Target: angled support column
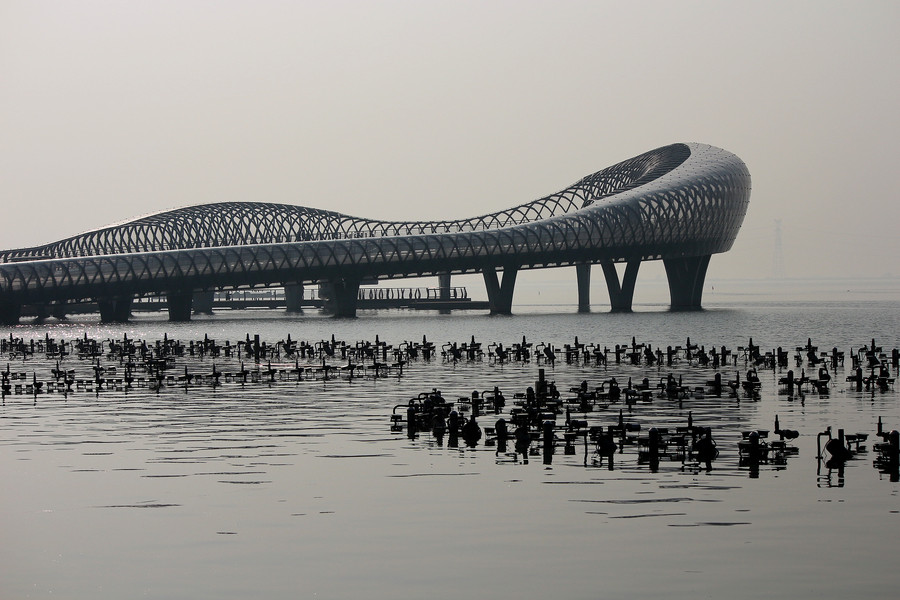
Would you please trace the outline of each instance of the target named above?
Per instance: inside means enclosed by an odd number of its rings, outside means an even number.
[[[171,291],[167,293],[167,304],[169,317],[169,321],[176,322],[185,322],[190,321],[194,294],[190,292]]]
[[[590,312],[590,285],[591,263],[580,263],[575,265],[577,281],[578,305],[578,313],[586,313]]]
[[[620,284],[614,262],[605,262],[601,263],[604,275],[606,280],[610,298],[611,312],[632,312],[632,307],[633,297],[637,274],[641,261],[637,259],[627,261],[623,278]]]
[[[17,325],[21,316],[22,308],[21,304],[16,303],[3,300],[0,300],[0,324],[5,325]]]
[[[501,314],[510,315],[515,282],[518,270],[517,268],[504,268],[503,272],[502,281],[498,281],[498,276],[496,270],[492,267],[488,267],[483,271],[483,275],[488,295],[490,307],[490,314]]]
[[[117,297],[97,299],[97,303],[101,319],[101,323],[127,323],[131,313],[132,297]]]
[[[336,317],[355,317],[357,309],[360,283],[359,279],[343,278],[321,283],[320,294],[323,297],[325,310],[329,312]]]
[[[702,294],[707,270],[711,255],[698,256],[673,259],[664,259],[664,263],[669,286],[671,303],[670,310],[697,310],[701,309]]]
[[[208,291],[195,292],[193,295],[193,303],[192,305],[194,314],[203,314],[212,315],[213,311],[215,292],[212,290]]]
[[[304,291],[303,283],[285,283],[284,287],[286,303],[286,309],[288,313],[302,313],[302,303]]]

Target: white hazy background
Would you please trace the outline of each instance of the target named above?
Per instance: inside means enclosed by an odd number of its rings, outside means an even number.
[[[748,164],[754,191],[744,225],[732,251],[712,258],[709,278],[770,278],[776,275],[776,220],[780,220],[784,274],[790,279],[898,276],[897,144],[900,103],[900,2],[711,2],[357,1],[4,1],[0,2],[0,248],[37,245],[147,213],[199,203],[226,201],[259,201],[298,204],[372,218],[422,220],[467,217],[503,209],[562,189],[585,175],[654,148],[681,140],[708,143],[734,152]]]

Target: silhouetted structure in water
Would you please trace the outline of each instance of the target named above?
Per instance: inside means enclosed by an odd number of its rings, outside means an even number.
[[[530,432],[526,424],[522,424],[517,427],[514,434],[515,438],[515,450],[517,454],[522,454],[524,462],[528,463],[528,455],[531,442]]]
[[[507,450],[507,442],[509,435],[506,420],[500,417],[495,424],[495,431],[497,447],[497,454],[504,454]]]
[[[476,446],[482,435],[482,431],[476,420],[474,415],[467,420],[462,429],[462,436],[467,446],[472,447]]]
[[[544,464],[551,464],[554,451],[555,442],[554,437],[554,421],[543,421],[542,428],[542,443]]]
[[[711,462],[718,457],[719,452],[713,439],[711,428],[704,428],[699,438],[693,445],[693,449],[696,454],[699,461],[704,464],[708,472],[712,469]]]

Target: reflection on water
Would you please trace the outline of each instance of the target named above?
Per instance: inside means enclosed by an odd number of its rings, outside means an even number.
[[[700,581],[708,594],[730,597],[819,593],[825,597],[885,593],[894,585],[893,558],[899,485],[890,470],[875,464],[878,418],[886,431],[900,427],[897,390],[856,389],[849,362],[834,369],[828,392],[783,393],[784,368],[759,368],[760,393],[727,390],[720,396],[659,397],[655,386],[671,375],[687,388],[705,387],[716,370],[693,361],[647,364],[519,361],[412,359],[400,370],[323,377],[320,360],[276,358],[243,380],[234,374],[258,368],[251,357],[176,356],[161,386],[151,386],[152,374],[134,371],[145,382],[87,388],[97,366],[117,368],[113,379],[124,377],[124,364],[106,353],[92,359],[54,356],[7,354],[10,373],[22,374],[23,392],[5,395],[0,413],[4,549],[0,555],[0,595],[6,599],[33,596],[219,598],[274,597],[393,598],[446,597],[479,592],[502,598],[553,594],[568,597],[692,595]],[[381,313],[355,320],[214,317],[176,325],[148,318],[118,328],[91,323],[17,327],[4,333],[27,339],[120,338],[239,341],[256,334],[269,343],[285,340],[382,340],[394,345],[426,336],[439,347],[448,342],[501,342],[508,347],[526,338],[559,346],[575,340],[607,347],[647,342],[655,348],[693,343],[736,350],[751,338],[765,350],[787,347],[793,370],[795,349],[810,338],[824,350],[835,346],[848,355],[874,338],[887,350],[900,346],[895,303],[738,307],[694,313],[637,313],[629,315],[532,314],[503,318]],[[525,456],[489,443],[497,414],[478,418],[486,435],[475,445],[439,443],[429,432],[390,431],[393,408],[437,387],[460,410],[475,391],[502,389],[508,400],[504,414],[516,406],[513,395],[535,385],[540,367],[566,398],[586,380],[592,388],[610,379],[653,382],[654,394],[584,412],[572,404],[570,418],[597,427],[639,424],[607,460],[597,460],[595,440],[581,435],[566,449],[564,413],[557,414],[556,445],[548,456],[538,436]],[[710,428],[719,452],[709,467],[675,448],[658,448],[653,460],[642,452],[650,428],[674,432],[688,424]],[[849,460],[836,466],[817,459],[827,429],[869,436]],[[775,444],[778,430],[797,430],[793,453],[742,454],[752,432],[767,432],[757,443]],[[84,383],[28,395],[25,382],[51,381],[58,367]],[[720,369],[724,381],[747,375],[742,358]]]

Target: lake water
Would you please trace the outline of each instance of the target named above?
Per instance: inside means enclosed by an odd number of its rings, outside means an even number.
[[[639,304],[631,314],[576,314],[570,305],[517,306],[512,318],[462,312],[447,315],[403,311],[361,312],[358,319],[335,320],[313,313],[288,317],[274,312],[222,313],[177,325],[147,314],[125,325],[100,325],[95,319],[4,328],[1,335],[29,339],[111,338],[240,341],[257,334],[270,344],[281,340],[381,340],[393,345],[425,336],[439,347],[448,342],[515,343],[594,343],[602,347],[647,342],[655,348],[693,343],[736,350],[752,339],[763,350],[790,349],[790,368],[814,376],[815,367],[794,364],[794,349],[810,340],[823,351],[836,347],[846,354],[846,364],[832,371],[834,385],[827,394],[785,395],[777,383],[787,369],[760,369],[761,395],[675,400],[665,398],[573,416],[601,426],[616,423],[621,408],[627,422],[672,429],[692,421],[712,428],[720,453],[710,470],[664,458],[654,472],[630,445],[609,465],[597,465],[580,445],[569,455],[558,445],[549,465],[538,455],[527,462],[483,444],[453,448],[425,433],[415,438],[390,430],[391,409],[436,386],[451,400],[498,385],[509,398],[534,384],[541,367],[563,392],[585,380],[593,386],[608,378],[658,381],[671,372],[693,387],[713,377],[715,370],[681,359],[670,366],[518,362],[415,360],[389,376],[184,386],[6,395],[0,413],[0,459],[4,482],[1,504],[0,596],[4,598],[455,598],[463,595],[495,598],[710,597],[874,597],[895,590],[900,484],[874,466],[877,419],[889,430],[900,426],[897,390],[858,390],[844,379],[850,372],[850,353],[874,340],[888,352],[900,346],[897,297],[776,301],[768,297],[721,294],[701,312],[669,313],[662,304]],[[796,456],[754,469],[739,460],[738,445],[745,430],[771,430],[777,414],[783,427],[799,431]],[[869,434],[865,449],[837,470],[817,461],[817,434],[829,428]],[[31,356],[5,355],[11,371],[47,381],[57,361],[38,352]],[[171,373],[212,371],[213,358],[180,357]],[[90,380],[93,362],[68,356],[61,365]],[[218,371],[239,371],[240,359],[215,358]],[[724,380],[748,369],[742,359],[721,369]]]

